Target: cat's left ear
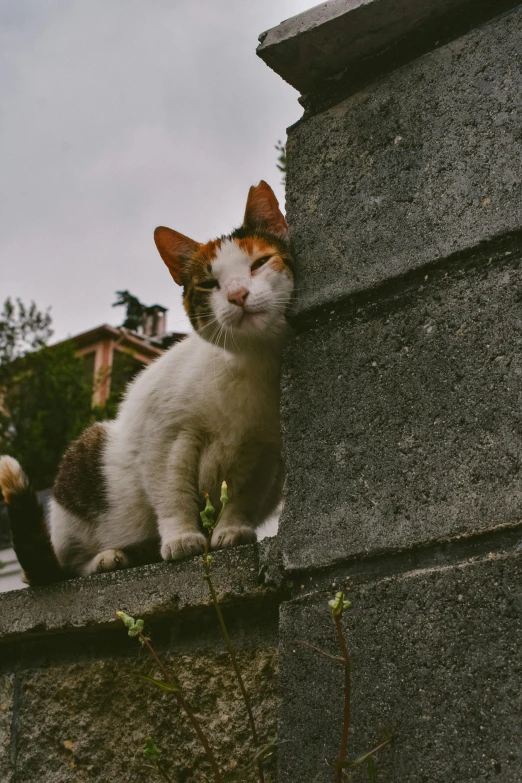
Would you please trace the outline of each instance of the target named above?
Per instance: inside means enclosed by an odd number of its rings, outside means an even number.
[[[264,231],[284,239],[288,236],[288,227],[285,218],[279,208],[278,201],[272,189],[265,181],[261,180],[259,184],[250,188],[247,201],[243,225],[246,228]]]
[[[183,286],[187,280],[188,274],[188,270],[191,260],[200,247],[199,243],[178,232],[166,227],[160,226],[155,229],[154,238],[157,248],[171,275],[178,285]]]

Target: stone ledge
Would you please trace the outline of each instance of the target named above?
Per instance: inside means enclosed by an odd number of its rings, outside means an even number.
[[[448,27],[455,37],[505,10],[518,4],[518,0],[472,0],[364,0],[330,0],[287,20],[259,36],[260,44],[256,52],[272,69],[304,95],[314,91],[326,80],[333,86],[341,73],[355,78],[363,70],[372,71],[372,61],[385,54],[387,62],[395,57],[404,62],[429,50],[438,44],[441,36],[448,40]]]
[[[522,108],[522,6],[494,21],[404,67],[325,112],[303,120],[290,129],[288,138],[287,215],[296,262],[298,296],[295,311],[298,315],[379,286],[431,264],[451,260],[481,245],[485,246],[522,230],[522,214],[520,208],[521,174],[512,161],[520,159],[520,131]]]
[[[188,608],[205,607],[211,603],[204,575],[201,556],[193,559],[172,563],[163,563],[72,580],[47,587],[8,592],[0,595],[0,644],[56,633],[87,631],[121,625],[115,616],[116,610],[123,610],[135,616],[156,620],[171,617]],[[267,586],[267,578],[260,575],[260,564],[265,575],[273,566],[273,557],[266,555],[275,545],[268,539],[266,543],[239,547],[214,553],[213,570],[213,581],[220,600],[230,602],[273,595],[277,589]]]

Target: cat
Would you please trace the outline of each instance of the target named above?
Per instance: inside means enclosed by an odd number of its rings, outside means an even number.
[[[263,181],[249,189],[243,225],[227,236],[202,244],[166,227],[157,227],[154,236],[157,248],[175,282],[183,288],[183,302],[194,331],[141,372],[128,387],[115,420],[92,425],[67,449],[58,471],[50,502],[50,542],[41,508],[19,463],[9,456],[0,457],[0,485],[9,511],[15,548],[28,582],[34,585],[77,576],[116,570],[145,562],[176,560],[204,552],[206,540],[198,516],[203,506],[202,489],[208,492],[216,509],[220,509],[220,486],[226,479],[230,499],[209,543],[212,550],[256,541],[256,529],[280,503],[284,473],[281,452],[279,393],[282,352],[292,332],[285,315],[294,288],[293,262],[287,238],[288,228],[271,187]]]

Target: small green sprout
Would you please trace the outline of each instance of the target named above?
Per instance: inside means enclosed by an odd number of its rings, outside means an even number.
[[[135,622],[134,618],[133,618],[122,611],[117,611],[116,614],[122,621],[127,628],[132,628],[130,627],[134,626]]]
[[[336,593],[335,598],[329,601],[328,604],[332,611],[332,617],[336,617],[341,615],[344,610],[351,608],[352,602],[344,599],[344,592],[340,591]]]
[[[221,487],[221,491],[220,502],[221,502],[224,507],[228,501],[228,489],[226,481],[223,481]]]
[[[152,737],[148,737],[144,743],[143,752],[143,756],[148,759],[152,761],[157,763],[160,759],[160,757],[163,752],[161,748],[156,745]]]
[[[215,509],[212,504],[209,494],[205,491],[203,491],[203,495],[205,498],[206,504],[204,510],[200,512],[200,516],[202,521],[203,526],[207,531],[211,532],[214,528],[216,524],[215,517]]]
[[[201,491],[205,499],[205,506],[204,510],[200,512],[200,516],[203,526],[208,533],[211,533],[215,528],[219,522],[223,513],[225,507],[228,501],[228,489],[226,481],[223,481],[221,487],[221,493],[220,497],[221,509],[216,520],[215,516],[216,510],[212,504],[209,494],[205,490]]]
[[[128,636],[133,637],[139,636],[142,644],[144,643],[143,639],[144,621],[141,619],[136,620],[132,617],[125,613],[121,611],[117,611],[116,614],[122,621],[128,630]]]

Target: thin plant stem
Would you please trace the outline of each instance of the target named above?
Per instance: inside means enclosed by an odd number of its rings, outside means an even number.
[[[207,759],[212,769],[216,783],[223,783],[220,771],[211,748],[198,720],[181,692],[176,689],[173,693],[192,724],[204,748]],[[166,682],[172,685],[175,685],[161,661],[146,636],[140,630],[139,635],[141,642],[146,645],[149,651],[165,677]]]
[[[174,783],[166,771],[158,761],[155,765],[144,765],[144,767],[157,771],[163,778],[167,783]]]
[[[167,783],[173,783],[172,779],[170,777],[159,762],[158,761],[156,768],[156,769],[166,782]]]
[[[226,502],[223,502],[216,521],[216,522],[215,526],[216,528],[220,521],[224,511],[225,510]],[[208,539],[207,541],[206,550],[206,554],[208,554]]]
[[[240,669],[237,660],[235,650],[231,642],[221,610],[216,592],[210,574],[210,563],[208,557],[208,538],[207,540],[203,562],[204,564],[205,575],[222,634],[234,669],[247,712],[254,744],[257,749],[260,745],[249,697],[245,687]],[[259,757],[256,762],[260,783],[264,783],[264,773],[261,759]],[[221,513],[217,520],[219,521]]]
[[[383,748],[387,746],[391,741],[392,737],[388,737],[387,739],[367,753],[353,762],[352,762],[351,766],[355,766],[366,761],[369,757],[373,755]]]
[[[342,736],[338,759],[335,769],[335,775],[334,779],[335,783],[342,783],[342,766],[346,759],[350,721],[350,699],[351,677],[351,668],[349,655],[343,633],[341,619],[341,614],[333,616],[339,641],[343,655],[345,671],[344,696],[344,712]]]
[[[329,659],[344,666],[345,662],[343,658],[339,656],[335,656],[320,648],[315,645],[304,640],[296,640],[297,643],[309,648]]]

